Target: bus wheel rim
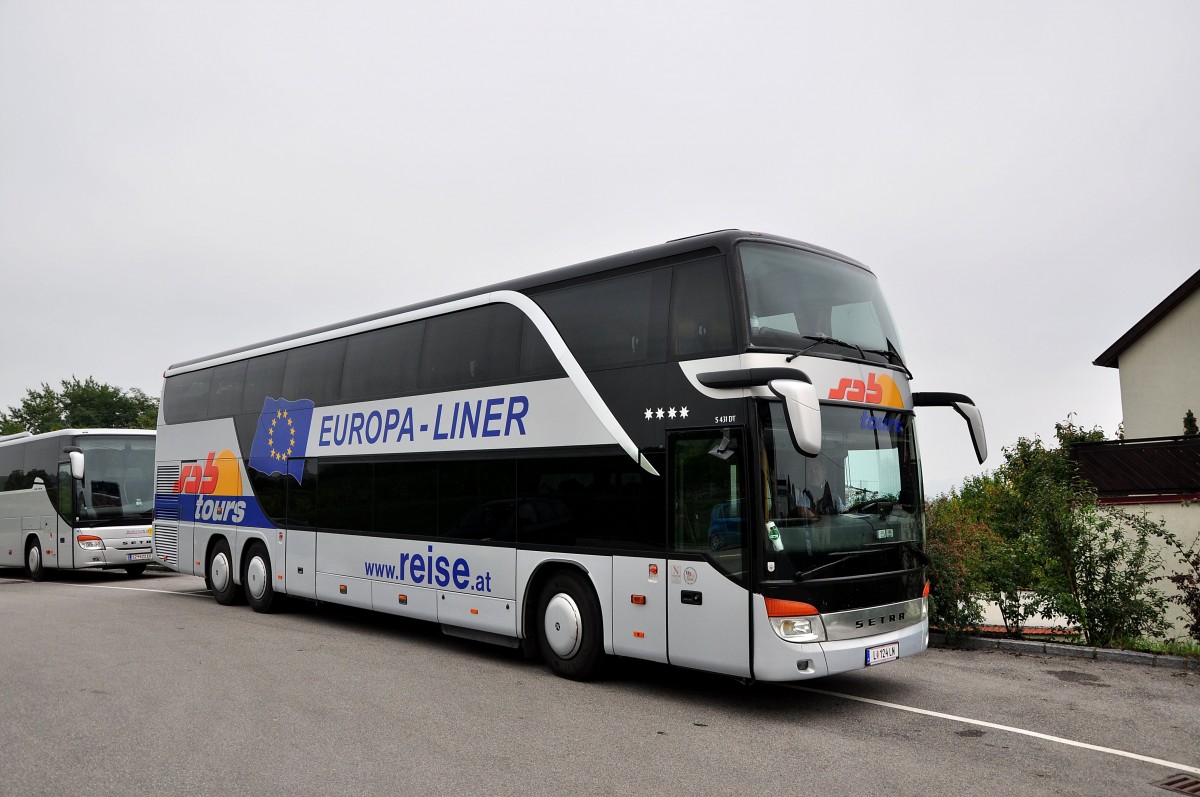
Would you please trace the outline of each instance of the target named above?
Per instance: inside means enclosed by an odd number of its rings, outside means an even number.
[[[252,557],[247,566],[246,578],[249,591],[255,600],[259,600],[263,598],[266,589],[267,581],[266,565],[262,557],[257,555]]]
[[[40,569],[41,556],[40,549],[35,544],[29,547],[28,556],[28,566],[31,573],[37,573]]]
[[[582,625],[578,606],[572,597],[564,593],[558,593],[548,601],[545,612],[545,633],[547,642],[556,655],[563,659],[570,659],[580,650],[582,639]]]
[[[223,592],[229,587],[230,573],[229,560],[223,552],[215,557],[212,564],[211,573],[211,579],[214,590],[218,592]]]

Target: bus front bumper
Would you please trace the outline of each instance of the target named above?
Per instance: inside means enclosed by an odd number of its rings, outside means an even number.
[[[786,641],[777,634],[768,620],[761,596],[756,594],[753,674],[755,679],[766,681],[796,681],[862,669],[866,667],[884,665],[895,658],[903,658],[921,653],[927,649],[929,640],[929,628],[927,606],[923,598],[920,620],[903,627],[867,636],[818,642],[800,643]],[[879,665],[868,665],[867,650],[878,651],[889,657],[880,660]],[[894,644],[895,650],[887,649]]]

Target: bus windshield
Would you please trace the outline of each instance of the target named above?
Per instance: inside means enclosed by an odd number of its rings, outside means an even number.
[[[781,402],[762,402],[759,414],[763,441],[763,475],[768,485],[766,537],[768,560],[776,565],[771,577],[803,579],[870,571],[874,565],[865,554],[900,548],[915,549],[918,559],[924,543],[923,510],[911,413],[832,406],[822,406],[823,438],[820,456],[808,458],[793,448]]]
[[[830,343],[860,350],[865,360],[867,354],[902,357],[901,345],[892,318],[874,275],[865,269],[807,251],[773,244],[742,242],[738,246],[750,321],[750,344],[761,347],[803,352],[829,338]]]
[[[155,437],[144,436],[123,438],[119,437],[81,436],[75,440],[85,457],[85,477],[77,496],[80,525],[108,525],[136,520],[141,522],[151,519],[154,503],[154,486],[153,482],[155,447]]]

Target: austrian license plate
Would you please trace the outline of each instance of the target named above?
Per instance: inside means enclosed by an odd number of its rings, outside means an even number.
[[[894,642],[888,644],[866,649],[866,665],[869,666],[897,659],[899,655],[898,642]]]
[[[128,561],[141,561],[148,560],[152,559],[152,553],[138,553],[136,554],[128,554]]]

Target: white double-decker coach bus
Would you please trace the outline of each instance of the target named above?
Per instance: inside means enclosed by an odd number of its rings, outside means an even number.
[[[334,602],[440,623],[445,632],[539,651],[553,672],[579,680],[593,676],[607,655],[653,660],[747,678],[785,682],[855,669],[922,652],[929,638],[923,500],[913,409],[927,404],[954,407],[967,420],[980,462],[986,454],[979,412],[959,394],[914,392],[893,321],[871,271],[841,255],[789,239],[725,230],[672,242],[173,365],[166,371],[157,438],[156,552],[167,566],[205,578],[218,601],[270,612],[284,595]]]
[[[140,575],[153,560],[151,524],[155,489],[153,485],[155,432],[147,430],[95,429],[59,431],[36,435],[25,432],[0,438],[0,567],[23,567],[28,578],[41,581],[50,570],[123,568],[133,575]]]

